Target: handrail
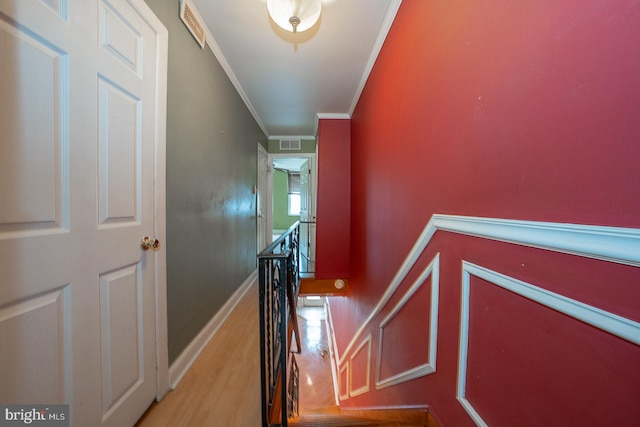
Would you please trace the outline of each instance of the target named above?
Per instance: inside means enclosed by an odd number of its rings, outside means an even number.
[[[262,420],[263,427],[287,426],[287,420],[292,411],[297,411],[298,390],[298,370],[291,351],[291,337],[295,334],[298,353],[301,349],[297,322],[296,305],[299,287],[299,251],[300,225],[297,221],[281,236],[258,255],[260,312],[260,336],[262,404]]]
[[[297,241],[299,243],[299,229],[300,221],[297,221],[279,237],[275,240],[266,248],[258,254],[258,258],[274,254],[277,254],[276,250],[281,249],[282,244],[289,238],[296,233]]]

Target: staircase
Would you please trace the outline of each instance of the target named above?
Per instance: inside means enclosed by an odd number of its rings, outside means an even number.
[[[318,403],[323,402],[319,409],[312,407],[300,408],[299,401],[301,388],[312,393],[308,395],[318,397],[315,393],[323,388],[321,379],[332,377],[318,372],[331,367],[327,365],[326,353],[319,350],[325,347],[318,342],[308,346],[307,339],[301,339],[301,332],[306,335],[305,329],[299,327],[298,314],[303,325],[310,321],[298,312],[297,301],[299,295],[345,295],[348,281],[344,279],[337,288],[334,280],[317,280],[312,277],[302,277],[299,270],[300,250],[300,223],[298,222],[258,255],[259,294],[262,407],[262,427],[313,426],[387,426],[437,427],[435,421],[426,409],[399,410],[345,410],[335,406],[323,408],[324,404],[333,405],[322,397]],[[322,360],[319,371],[307,370],[307,379],[312,371],[317,380],[307,383],[314,388],[310,390],[300,385],[299,370],[292,344],[295,336],[295,351],[304,363],[305,353]]]

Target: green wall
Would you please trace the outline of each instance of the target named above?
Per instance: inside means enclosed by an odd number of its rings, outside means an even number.
[[[167,147],[167,279],[169,361],[173,362],[213,316],[255,269],[256,244],[255,199],[253,188],[256,183],[257,142],[267,146],[266,138],[217,60],[209,48],[201,49],[179,18],[179,0],[145,0],[169,31]]]
[[[273,224],[273,230],[286,230],[298,220],[299,220],[299,216],[288,216],[288,173],[279,170],[275,170],[273,176],[273,216],[272,220]]]
[[[299,216],[292,217],[288,215],[288,188],[287,173],[280,171],[275,171],[273,178],[273,209],[272,218],[273,230],[287,230],[295,221],[299,220]],[[292,157],[297,157],[298,154],[305,154],[316,153],[316,139],[306,140],[301,140],[301,150],[279,150],[279,140],[268,140],[268,152],[271,154],[285,154]]]

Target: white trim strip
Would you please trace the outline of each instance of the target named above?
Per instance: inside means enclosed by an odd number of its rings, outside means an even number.
[[[339,392],[340,394],[339,385],[339,377],[338,373],[339,369],[338,360],[338,350],[336,342],[335,333],[332,316],[331,314],[329,298],[325,296],[324,300],[326,316],[326,324],[329,341],[329,350],[331,367],[334,386],[334,395],[336,406],[339,406],[340,399]]]
[[[631,228],[596,226],[488,218],[435,214],[429,221],[378,303],[353,337],[343,352],[342,358],[346,357],[369,324],[380,312],[400,285],[422,252],[429,243],[436,231],[440,230],[543,249],[634,266],[640,266],[640,230]]]
[[[544,249],[633,266],[640,266],[640,229],[544,222],[443,215],[437,214],[433,216],[434,226],[439,230],[447,231]]]
[[[438,306],[439,290],[439,252],[416,280],[400,301],[396,305],[391,311],[381,322],[379,328],[379,335],[378,354],[376,376],[376,389],[380,389],[391,386],[427,375],[436,371],[437,339]],[[429,315],[430,316],[428,336],[429,344],[429,349],[426,362],[422,364],[389,377],[381,379],[383,338],[384,327],[390,322],[425,282],[430,275],[431,277],[431,297]]]
[[[388,8],[387,13],[381,27],[376,40],[370,54],[369,59],[366,65],[349,110],[349,115],[352,116],[360,97],[379,54],[385,41],[389,31],[395,19],[395,17],[401,5],[402,0],[392,0]]]
[[[345,120],[351,119],[351,115],[346,113],[317,113],[314,125],[314,134],[318,136],[319,121],[324,119]]]
[[[258,272],[256,268],[250,275],[218,311],[185,349],[175,361],[169,369],[169,381],[171,389],[174,390],[209,342],[215,335],[238,304],[247,292],[257,281]]]
[[[350,390],[349,380],[350,376],[349,365],[347,362],[339,371],[339,381],[340,383],[338,387],[339,390],[338,393],[339,400],[342,401],[349,399],[349,388]],[[343,384],[344,388],[345,394],[340,394],[342,389]],[[345,372],[344,377],[344,384],[342,380],[343,376],[343,372]]]
[[[351,118],[350,114],[344,113],[317,113],[317,118],[318,120],[323,119],[347,120]]]
[[[433,224],[433,219],[427,225],[409,253],[409,254],[392,280],[389,286],[366,320],[365,320],[343,352],[342,359],[350,352],[356,341],[371,322],[375,316],[379,313],[389,300],[420,255],[433,236],[436,230]],[[344,361],[341,359],[341,363]]]
[[[263,132],[265,136],[269,135],[264,124],[260,118],[256,110],[245,91],[226,58],[203,20],[201,23],[205,29],[206,35],[206,43],[218,61],[245,104],[258,125]]]
[[[503,288],[562,313],[640,346],[640,323],[634,321],[555,293],[524,282],[471,263],[463,261],[463,270],[468,274],[483,279]]]
[[[371,345],[372,337],[370,333],[360,344],[354,352],[350,358],[349,365],[349,392],[350,398],[361,394],[367,393],[370,389],[371,360]],[[358,354],[365,346],[367,347],[366,354],[366,380],[364,385],[355,390],[352,390],[353,382],[352,377],[353,373],[353,369],[352,367],[354,359]]]
[[[616,315],[561,295],[538,287],[526,282],[510,277],[463,260],[462,266],[463,270],[459,355],[457,387],[456,397],[478,426],[487,425],[470,403],[466,398],[466,376],[468,353],[469,325],[470,297],[470,277],[474,276],[566,315],[640,346],[640,323]]]
[[[298,139],[302,142],[303,141],[314,141],[316,140],[316,136],[312,135],[270,135],[268,138],[269,141],[275,140],[288,139]]]
[[[466,398],[466,373],[468,350],[469,314],[470,286],[470,274],[464,270],[464,262],[463,264],[462,290],[461,293],[461,320],[460,324],[458,374],[456,392],[456,397],[466,411],[477,425],[483,427],[487,427],[487,425],[470,403]]]

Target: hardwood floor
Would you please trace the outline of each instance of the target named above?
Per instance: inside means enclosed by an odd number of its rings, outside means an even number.
[[[261,427],[261,400],[258,301],[258,286],[255,282],[246,293],[176,388],[159,403],[154,403],[135,426],[139,427]],[[307,426],[436,426],[432,419],[427,423],[427,411],[342,411],[336,406],[324,307],[305,307],[298,310],[298,320],[301,331],[302,354],[295,354],[300,370],[300,416],[289,421],[290,425]]]
[[[140,427],[205,427],[257,427],[261,425],[260,368],[258,301],[257,283],[254,283],[181,381],[176,389],[169,393],[161,402],[153,404],[136,425]]]
[[[161,402],[153,404],[135,426],[141,427],[208,426],[235,427],[257,427],[261,425],[260,368],[258,301],[258,285],[254,283],[209,343],[174,391],[170,392]],[[335,405],[332,377],[328,351],[328,341],[323,307],[299,309],[299,323],[301,330],[302,354],[296,354],[301,373],[300,408],[301,413]]]
[[[329,349],[329,341],[326,324],[326,316],[324,307],[300,307],[298,311],[298,321],[300,330],[302,350],[300,354],[295,355],[300,371],[299,409],[301,414],[315,412],[322,409],[336,407],[336,402]]]

